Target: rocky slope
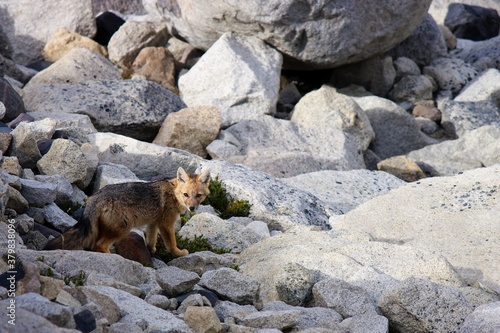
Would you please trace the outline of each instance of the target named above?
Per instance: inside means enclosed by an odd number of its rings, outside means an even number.
[[[0,302],[2,306],[0,331],[13,332],[389,332],[497,332],[500,325],[500,220],[500,107],[499,36],[477,41],[455,38],[443,24],[449,1],[376,1],[357,5],[351,1],[289,2],[269,1],[261,7],[258,2],[213,1],[208,3],[181,1],[53,1],[49,3],[0,1],[0,230]],[[226,248],[230,253],[197,252],[166,262],[150,256],[143,243],[143,230],[135,230],[128,239],[116,244],[113,255],[84,251],[40,251],[50,239],[76,224],[87,196],[109,184],[173,176],[180,165],[191,172],[207,166],[233,197],[251,203],[250,216],[221,219],[210,206],[203,206],[178,232],[191,240],[202,234],[214,248]],[[490,7],[491,1],[484,0],[469,4]]]

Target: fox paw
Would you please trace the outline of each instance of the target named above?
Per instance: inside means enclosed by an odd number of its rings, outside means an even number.
[[[179,249],[173,254],[179,257],[185,256],[189,254],[189,251],[186,249],[184,249],[182,250]]]

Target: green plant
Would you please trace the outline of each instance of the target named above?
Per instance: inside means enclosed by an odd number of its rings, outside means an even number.
[[[182,215],[180,216],[181,226],[183,226],[197,213],[189,211],[191,212],[186,213],[188,214]]]
[[[67,286],[72,284],[76,287],[77,286],[83,286],[85,282],[86,278],[86,274],[85,272],[81,270],[77,276],[69,277],[71,276],[64,276],[63,280]]]
[[[251,208],[251,204],[246,200],[235,200],[227,191],[223,182],[219,180],[217,175],[216,179],[212,179],[209,187],[210,191],[210,195],[207,197],[206,202],[211,205],[222,219],[226,219],[235,216],[240,217],[244,217],[248,216]]]
[[[199,252],[204,251],[210,251],[218,254],[229,253],[230,251],[226,249],[222,248],[215,248],[211,246],[207,238],[200,236],[195,236],[192,240],[186,237],[181,237],[176,233],[177,246],[181,249],[187,249],[191,253]],[[159,237],[156,246],[156,255],[160,257],[165,263],[175,258],[167,249],[164,244],[162,239]]]

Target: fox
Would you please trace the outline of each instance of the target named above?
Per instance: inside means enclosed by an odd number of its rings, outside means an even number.
[[[43,250],[63,249],[68,250],[80,250],[87,249],[97,252],[110,253],[110,245],[128,236],[132,228],[139,227],[146,225],[145,235],[147,248],[153,255],[156,251],[156,244],[159,230],[161,236],[168,251],[175,256],[180,257],[189,254],[188,250],[177,248],[174,226],[180,215],[190,211],[195,211],[209,194],[210,170],[204,167],[199,174],[189,174],[180,166],[177,171],[177,176],[170,179],[164,179],[151,182],[132,182],[108,185],[89,197],[81,219],[76,225],[48,243]]]

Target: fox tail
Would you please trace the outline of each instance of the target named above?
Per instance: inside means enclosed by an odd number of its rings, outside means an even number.
[[[59,236],[50,241],[42,250],[54,250],[58,249],[69,250],[81,250],[86,249],[91,247],[94,241],[94,236],[93,227],[91,221],[85,213],[83,217],[76,225]]]

